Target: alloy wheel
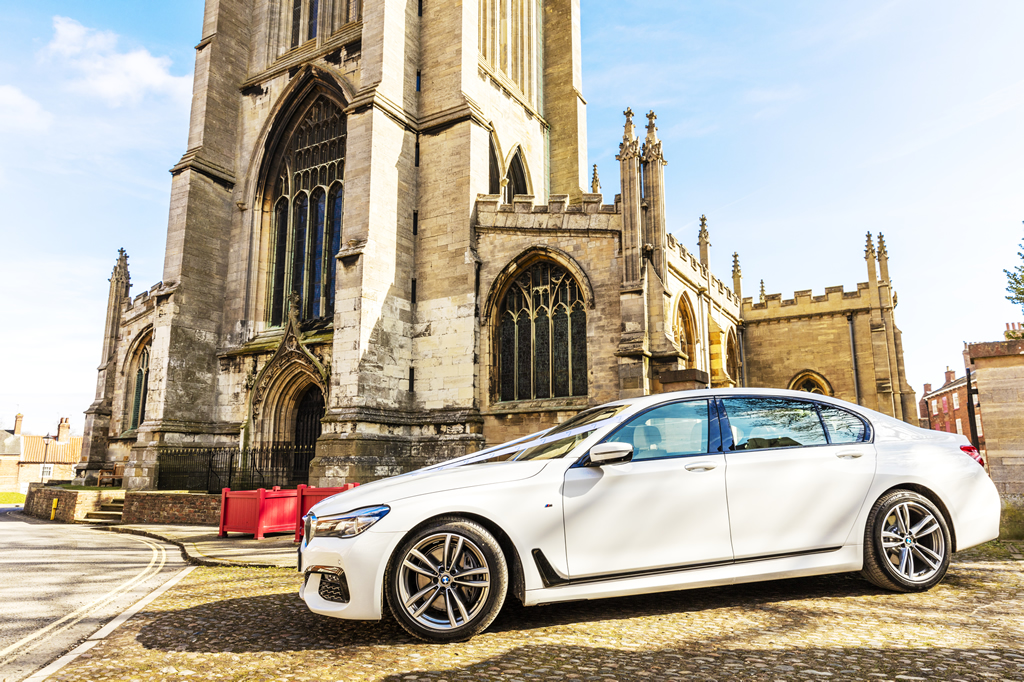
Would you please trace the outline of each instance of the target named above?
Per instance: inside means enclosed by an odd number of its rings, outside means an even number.
[[[462,627],[476,619],[484,608],[491,588],[491,572],[481,548],[469,538],[454,532],[437,532],[422,538],[406,552],[398,569],[398,594],[400,606],[413,621],[428,629],[443,631]]]
[[[914,583],[928,582],[945,566],[946,542],[941,524],[932,511],[923,505],[913,501],[905,501],[891,507],[880,529],[880,545],[891,568],[904,580]]]

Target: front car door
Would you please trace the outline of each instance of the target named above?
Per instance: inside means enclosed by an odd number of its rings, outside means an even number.
[[[563,504],[568,568],[572,579],[732,561],[725,483],[726,467],[714,405],[707,400],[688,400],[659,405],[637,415],[606,438],[603,442],[628,442],[634,447],[631,462],[598,466],[576,465],[568,469],[564,477]]]
[[[774,397],[740,397],[720,399],[727,421],[722,421],[728,467],[727,484],[733,546],[737,560],[831,549],[844,546],[867,493],[875,471],[875,450],[870,441],[870,424],[853,413],[828,404]]]

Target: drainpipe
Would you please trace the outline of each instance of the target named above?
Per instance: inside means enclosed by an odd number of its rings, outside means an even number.
[[[851,313],[847,315],[850,342],[852,362],[856,400],[857,404],[861,405],[861,398],[859,384],[859,376],[856,352],[854,329],[854,315]]]
[[[980,450],[976,421],[976,413],[974,407],[974,397],[977,393],[977,389],[972,388],[972,376],[970,368],[966,368],[966,379],[968,416],[970,429],[970,438],[973,446]]]
[[[738,325],[739,332],[738,336],[741,367],[741,375],[742,387],[747,387],[747,366],[745,360],[745,325]]]

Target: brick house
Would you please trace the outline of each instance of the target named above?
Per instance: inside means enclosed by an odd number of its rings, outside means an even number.
[[[919,404],[920,420],[919,425],[923,428],[961,434],[967,436],[979,449],[984,455],[984,430],[982,425],[981,406],[976,392],[972,397],[974,404],[974,434],[971,429],[970,412],[968,405],[968,390],[966,374],[959,378],[955,377],[956,371],[946,368],[944,384],[934,390],[931,384],[924,384],[924,391]]]

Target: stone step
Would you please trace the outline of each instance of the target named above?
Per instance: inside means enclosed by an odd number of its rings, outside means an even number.
[[[122,515],[120,511],[97,511],[93,512],[87,512],[85,519],[92,521],[102,521],[114,523],[120,522],[122,518]]]
[[[122,512],[124,507],[124,503],[122,499],[122,501],[114,501],[110,503],[101,505],[100,510],[104,512]]]

